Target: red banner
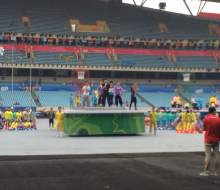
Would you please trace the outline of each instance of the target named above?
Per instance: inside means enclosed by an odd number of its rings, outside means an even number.
[[[56,52],[70,52],[81,53],[79,52],[88,53],[93,53],[108,54],[108,55],[113,53],[120,54],[141,55],[158,55],[158,56],[162,55],[166,55],[187,56],[218,56],[220,55],[220,51],[218,50],[165,50],[145,49],[136,49],[116,48],[109,48],[89,47],[77,47],[59,46],[39,45],[27,45],[21,44],[23,45],[4,44],[6,45],[1,45],[3,46],[5,50],[9,50],[11,51],[12,49],[16,50],[23,51],[25,52],[28,48],[32,50],[33,51]]]
[[[220,14],[215,13],[201,12],[201,14],[200,12],[198,16],[201,17],[212,19],[216,20],[220,20]]]

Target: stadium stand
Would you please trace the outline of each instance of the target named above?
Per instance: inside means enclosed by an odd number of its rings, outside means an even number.
[[[68,34],[72,33],[71,28],[69,23],[69,19],[77,19],[82,23],[90,24],[100,20],[106,21],[110,29],[110,35],[134,37],[149,37],[154,38],[158,37],[185,38],[191,38],[210,37],[208,29],[208,25],[211,23],[219,23],[216,21],[209,21],[204,19],[172,13],[145,8],[141,8],[126,4],[118,5],[95,1],[91,4],[89,0],[77,0],[73,1],[67,0],[62,1],[54,0],[53,3],[49,0],[43,1],[43,4],[36,2],[30,2],[27,0],[23,0],[18,3],[14,0],[5,0],[1,3],[0,14],[1,19],[0,26],[2,31],[23,32],[30,32],[47,33],[58,34],[56,33],[64,34]],[[21,19],[23,16],[30,18],[30,26],[26,27],[22,24]],[[159,24],[164,24],[168,27],[168,32],[161,32],[159,28]],[[89,4],[91,6],[85,6],[85,4]],[[194,28],[196,24],[196,31]],[[92,33],[93,35],[97,33]]]
[[[118,62],[120,65],[127,66],[141,66],[158,67],[173,67],[174,65],[167,60],[166,57],[162,56],[154,56],[136,55],[127,55],[123,54],[125,55],[118,55]]]
[[[77,58],[74,54],[62,52],[63,53],[55,52],[34,52],[34,56],[33,61],[34,63],[43,64],[77,64],[78,62]]]
[[[197,56],[178,56],[176,62],[176,66],[181,67],[191,68],[194,67],[201,68],[199,67],[204,68],[204,67],[207,68],[214,68],[218,66],[215,61],[213,57]]]
[[[40,101],[42,106],[45,107],[55,107],[60,106],[65,107],[69,107],[70,104],[69,101],[70,94],[73,92],[63,91],[56,92],[54,91],[39,91],[35,94],[39,97],[39,101]]]
[[[13,91],[13,93],[10,91],[3,91],[5,92],[0,92],[0,96],[2,99],[2,106],[5,107],[10,107],[12,106],[17,107],[15,106],[24,107],[35,107],[36,105],[30,93],[31,92],[19,91]]]
[[[85,53],[84,62],[86,64],[91,64],[102,65],[106,65],[106,64],[108,65],[112,63],[110,59],[109,61],[109,58],[104,54],[91,53],[87,53],[86,55]]]

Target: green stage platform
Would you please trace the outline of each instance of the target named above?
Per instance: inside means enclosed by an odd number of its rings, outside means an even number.
[[[64,112],[64,130],[65,134],[72,136],[101,135],[130,135],[141,134],[145,132],[144,121],[144,113],[140,111],[118,110],[110,110],[102,109],[94,110],[73,110]]]

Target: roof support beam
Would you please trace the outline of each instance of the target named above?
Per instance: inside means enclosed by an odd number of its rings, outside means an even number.
[[[192,17],[193,15],[193,14],[186,1],[187,0],[183,0],[184,3],[188,10],[191,15]]]
[[[147,1],[148,0],[142,0],[142,2],[140,6],[143,7],[144,5]]]
[[[137,1],[133,0],[134,5],[137,6],[136,2]]]
[[[207,2],[207,0],[205,0],[205,2],[200,10],[199,14],[200,13],[200,11],[201,13],[204,8]]]
[[[197,15],[199,15],[201,7],[203,1],[201,0],[199,6],[197,13]]]

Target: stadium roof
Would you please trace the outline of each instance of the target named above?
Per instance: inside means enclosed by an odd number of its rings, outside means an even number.
[[[167,3],[167,9],[165,10],[172,12],[178,12],[183,14],[199,15],[204,9],[206,13],[207,12],[214,13],[219,13],[220,9],[218,4],[220,3],[220,0],[174,0],[176,1],[170,0],[123,0],[124,3],[128,3],[133,4],[136,6],[139,6],[144,7],[142,6],[158,9],[158,3],[163,2]]]

